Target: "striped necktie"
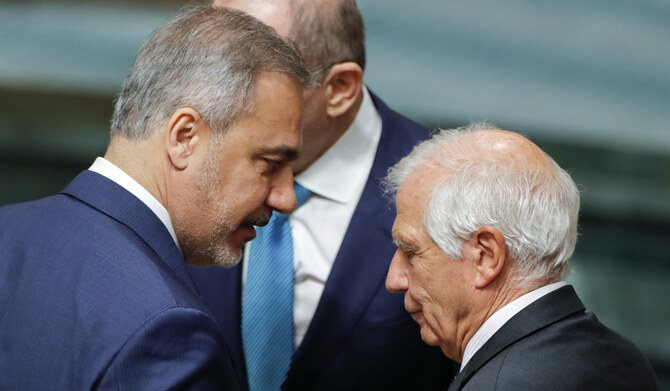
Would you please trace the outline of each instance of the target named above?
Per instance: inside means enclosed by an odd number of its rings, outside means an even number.
[[[288,216],[274,212],[267,226],[257,228],[257,238],[251,243],[242,314],[242,337],[250,391],[270,391],[279,390],[289,368],[294,347],[293,300],[294,274],[293,246],[290,226]],[[294,181],[294,188],[297,200],[297,207],[301,206],[312,193]]]

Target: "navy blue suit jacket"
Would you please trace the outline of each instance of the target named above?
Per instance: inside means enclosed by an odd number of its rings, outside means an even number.
[[[511,391],[523,390],[570,391],[574,390],[649,391],[658,390],[653,369],[641,352],[629,341],[601,324],[592,313],[587,313],[572,286],[565,286],[540,298],[514,316],[478,350],[451,385],[449,391],[467,390],[474,391],[484,390]]]
[[[445,358],[439,349],[425,345],[420,338],[419,328],[404,309],[403,294],[392,294],[385,290],[385,277],[396,248],[392,241],[391,230],[396,215],[394,205],[384,197],[380,185],[389,168],[410,152],[414,145],[430,135],[426,129],[391,110],[373,94],[373,100],[382,120],[382,132],[372,169],[337,256],[315,313],[302,343],[295,353],[282,390],[446,390],[455,373],[453,363]],[[231,269],[204,269],[190,268],[198,289],[220,325],[228,341],[245,387],[246,377],[240,327],[241,313],[240,296],[242,267],[239,265]]]
[[[143,390],[190,389],[239,389],[229,352],[215,321],[198,296],[179,251],[167,230],[155,214],[137,198],[112,181],[94,172],[86,171],[75,178],[63,193],[37,201],[0,208],[0,390],[62,390],[104,389]]]

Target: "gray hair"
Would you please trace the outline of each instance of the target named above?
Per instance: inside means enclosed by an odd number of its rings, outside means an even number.
[[[111,124],[111,135],[121,134],[132,139],[145,139],[155,128],[166,122],[177,109],[184,107],[190,107],[196,110],[212,129],[215,135],[221,135],[228,126],[247,115],[253,109],[258,75],[265,72],[278,72],[290,76],[301,88],[312,83],[310,74],[301,56],[297,50],[277,35],[275,31],[253,17],[235,10],[205,6],[192,6],[185,8],[150,36],[139,52],[124,82],[122,90],[117,100]]]
[[[481,227],[487,225],[497,228],[503,234],[509,257],[517,271],[516,282],[531,285],[541,282],[555,282],[563,279],[569,270],[568,261],[574,250],[577,238],[577,224],[579,208],[579,191],[569,175],[548,156],[552,166],[549,173],[498,157],[475,157],[477,146],[472,143],[461,143],[458,138],[467,133],[498,128],[486,123],[474,123],[467,127],[443,131],[420,144],[406,157],[390,170],[384,182],[388,193],[395,194],[402,182],[418,168],[429,162],[443,168],[443,176],[438,179],[428,198],[424,215],[424,224],[426,231],[446,255],[454,259],[462,259],[462,243]]]
[[[333,65],[340,62],[351,61],[356,63],[364,70],[366,62],[364,24],[362,17],[357,7],[355,0],[332,0],[327,4],[323,1],[317,2],[313,0],[291,0],[292,23],[288,35],[296,44],[315,74],[320,76]]]

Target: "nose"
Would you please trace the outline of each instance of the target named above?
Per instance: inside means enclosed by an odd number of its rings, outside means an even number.
[[[399,248],[395,253],[388,271],[386,281],[386,289],[393,293],[398,293],[407,291],[408,287],[407,264],[404,253]]]
[[[293,172],[289,164],[274,178],[266,200],[266,205],[282,214],[290,214],[296,207],[296,197],[293,185]]]

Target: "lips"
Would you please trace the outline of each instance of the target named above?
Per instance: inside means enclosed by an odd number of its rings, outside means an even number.
[[[269,210],[265,210],[255,215],[251,216],[243,221],[240,225],[238,229],[246,233],[244,241],[247,242],[255,238],[256,234],[255,226],[263,226],[267,225],[273,213]]]
[[[244,240],[245,242],[253,239],[257,236],[256,235],[255,227],[251,224],[243,223],[238,227],[238,231],[243,233],[244,235]]]
[[[418,312],[421,312],[421,306],[409,296],[409,292],[405,292],[404,303],[405,310],[412,315]]]

